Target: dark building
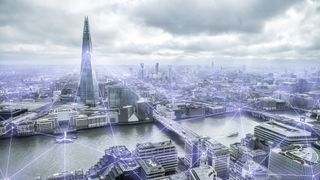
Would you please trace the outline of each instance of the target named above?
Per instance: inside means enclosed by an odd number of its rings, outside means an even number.
[[[158,61],[155,65],[155,74],[158,74],[159,72],[159,65]]]
[[[75,100],[75,95],[76,93],[74,89],[70,88],[63,88],[61,91],[60,97],[60,101],[63,102],[74,102]]]
[[[3,121],[9,119],[11,117],[13,118],[28,111],[29,110],[24,108],[18,109],[13,109],[9,107],[0,107],[0,121]]]
[[[141,100],[137,101],[136,106],[137,118],[138,116],[139,120],[147,120],[151,119],[152,115],[152,112],[153,108],[149,101],[148,101],[144,99],[139,99]]]
[[[138,101],[138,95],[133,91],[126,86],[123,85],[119,83],[113,83],[115,84],[108,85],[107,89],[108,103],[110,108],[121,108],[124,106],[130,105],[135,106],[137,101]]]
[[[107,97],[107,89],[108,83],[106,82],[101,82],[103,83],[99,83],[98,87],[99,85],[99,93],[100,97],[102,97],[104,99],[108,98]]]
[[[131,121],[130,117],[131,118],[133,115],[134,117],[134,110],[133,106],[129,105],[130,106],[125,106],[121,108],[120,107],[119,114],[119,121],[120,125],[122,123],[127,123]]]

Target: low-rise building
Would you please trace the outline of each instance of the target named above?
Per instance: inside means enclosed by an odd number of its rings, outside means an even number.
[[[89,123],[88,120],[88,116],[83,114],[79,114],[81,115],[76,115],[78,116],[74,117],[76,124],[76,128],[79,129],[84,129],[88,128]]]
[[[320,154],[319,150],[309,145],[290,145],[290,146],[275,148],[271,150],[269,158],[269,167],[268,165],[269,170],[278,175],[284,180],[303,180],[316,179],[320,179]]]
[[[285,110],[287,109],[287,105],[285,101],[283,100],[270,97],[262,97],[264,98],[259,98],[259,99],[256,104],[256,108],[257,107],[263,110],[270,111],[274,111]]]
[[[47,133],[51,133],[54,132],[55,126],[55,121],[53,119],[43,118],[45,119],[40,119],[35,121],[36,131],[41,132]]]
[[[217,180],[217,174],[213,167],[211,166],[205,165],[203,166],[192,168],[188,171],[188,175],[187,175],[189,180]]]
[[[83,170],[76,170],[78,171],[71,172],[65,171],[67,172],[57,173],[52,175],[47,178],[47,180],[81,180],[85,179],[84,173]]]
[[[148,179],[152,179],[162,177],[165,175],[165,170],[162,166],[155,158],[150,158],[152,159],[137,160],[141,168],[140,175],[141,178],[148,180]]]
[[[17,123],[16,130],[18,136],[30,135],[34,134],[35,130],[35,125],[34,121],[27,121],[23,122],[20,122],[18,125]]]
[[[313,137],[312,138],[311,132],[281,123],[273,121],[274,122],[270,121],[259,125],[254,128],[254,135],[261,140],[265,141],[269,141],[273,143],[274,143],[274,145],[286,146],[292,144],[309,144],[316,141],[318,139]]]
[[[267,167],[268,161],[268,152],[264,151],[260,149],[251,149],[239,143],[235,143],[230,145],[230,159],[235,162],[236,162],[244,158],[247,160],[251,160],[266,167]]]
[[[268,169],[253,161],[244,159],[245,160],[240,160],[236,162],[231,164],[230,169],[230,175],[229,179],[232,180],[262,180],[271,179],[273,178],[269,178],[269,173]]]

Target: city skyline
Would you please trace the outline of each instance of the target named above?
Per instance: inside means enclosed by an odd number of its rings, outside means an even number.
[[[301,1],[273,1],[269,2],[249,0],[244,3],[232,0],[224,1],[219,0],[211,1],[205,0],[184,2],[180,0],[168,1],[161,1],[157,0],[147,1],[140,0],[124,1],[69,1],[61,6],[62,1],[49,1],[45,2],[36,0],[28,1],[13,1],[3,0],[1,4],[0,20],[1,24],[0,54],[1,64],[78,64],[78,57],[82,54],[79,50],[81,33],[78,29],[81,25],[81,19],[88,15],[93,23],[92,30],[96,45],[95,52],[95,64],[136,64],[142,62],[151,64],[155,61],[167,64],[203,64],[207,61],[213,59],[217,61],[229,61],[236,64],[240,61],[245,61],[248,65],[258,61],[266,63],[272,63],[283,60],[296,61],[304,61],[314,64],[319,58],[319,2],[311,0]]]

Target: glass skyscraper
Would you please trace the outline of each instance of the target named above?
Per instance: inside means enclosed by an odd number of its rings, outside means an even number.
[[[82,59],[81,66],[79,92],[80,100],[87,105],[91,106],[95,106],[97,104],[99,96],[98,90],[98,86],[95,72],[93,67],[92,60],[92,46],[90,32],[89,26],[88,17],[85,17],[83,34],[82,55]]]

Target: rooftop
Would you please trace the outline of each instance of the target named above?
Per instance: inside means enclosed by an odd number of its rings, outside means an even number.
[[[153,143],[151,142],[143,143],[139,143],[135,146],[139,149],[146,148],[154,148],[166,146],[173,145],[171,141],[164,141],[162,142]]]
[[[311,165],[320,163],[320,158],[319,160],[320,153],[318,150],[313,147],[309,145],[291,145],[289,146],[280,148],[276,148],[272,149],[272,151],[283,155],[293,160],[302,164],[306,164]]]
[[[256,127],[262,127],[276,133],[281,134],[287,137],[298,137],[307,136],[311,136],[311,133],[307,131],[300,129],[287,125],[277,122],[271,122],[271,121],[259,125]]]
[[[216,175],[216,173],[213,167],[211,166],[202,166],[200,167],[192,168],[189,172],[194,176],[198,178],[199,179],[213,179],[212,177]]]

